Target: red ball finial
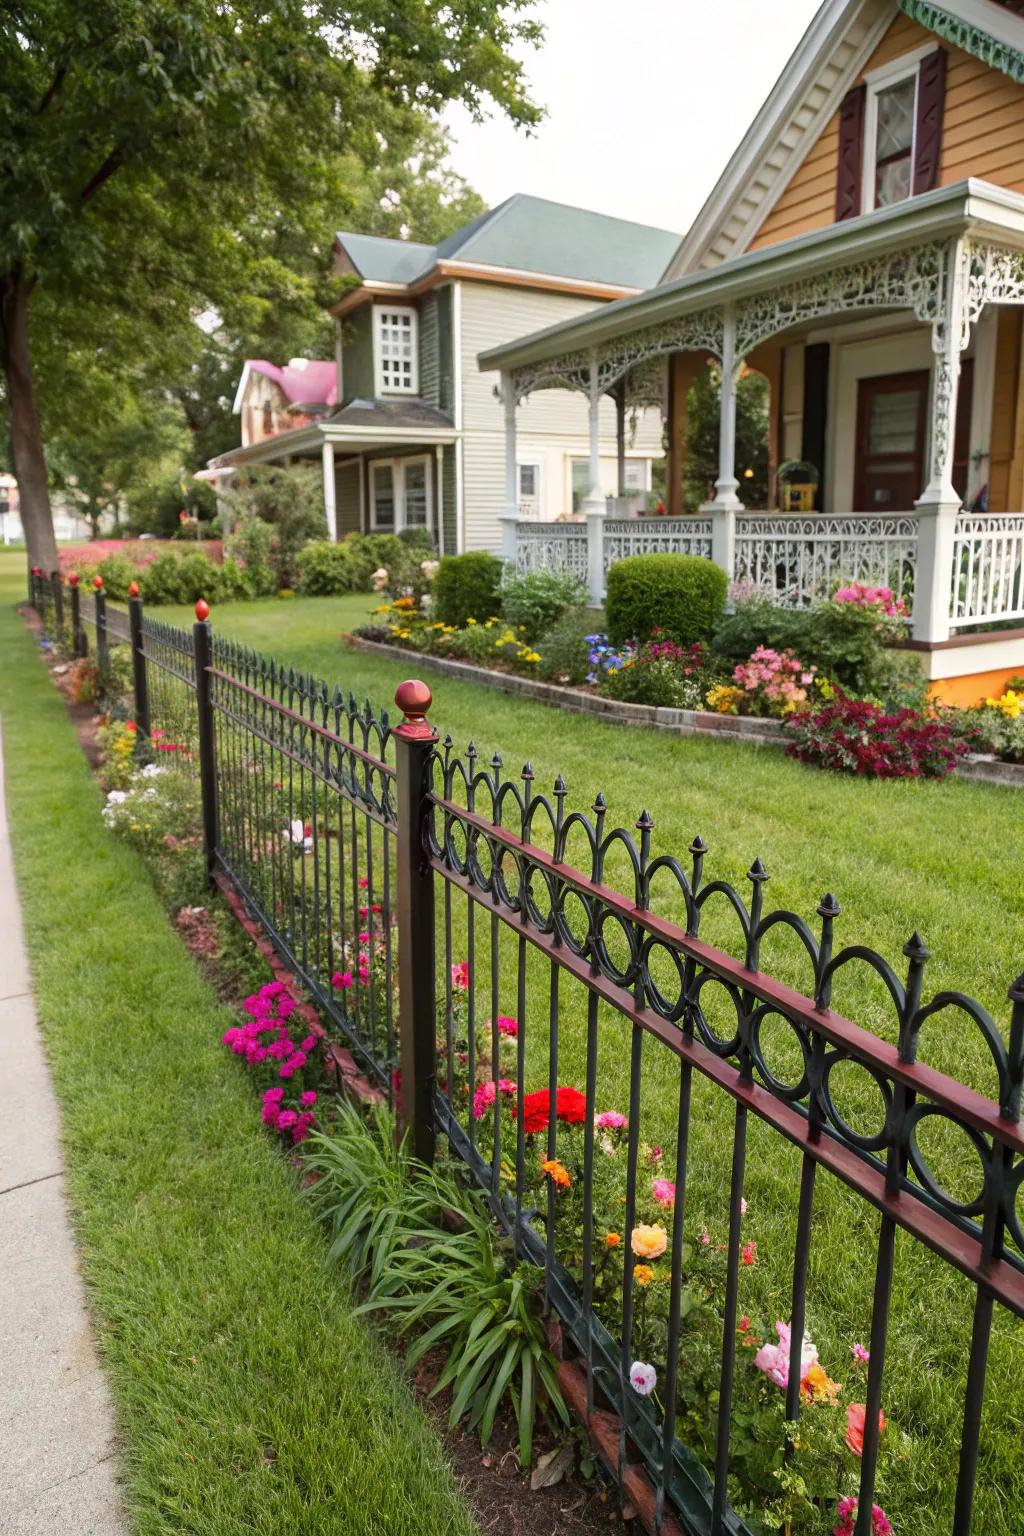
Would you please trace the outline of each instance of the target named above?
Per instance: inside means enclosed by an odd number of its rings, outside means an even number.
[[[32,574],[37,577],[41,575],[41,568],[37,565],[32,566]]]
[[[196,619],[200,622],[204,622],[208,619],[210,612],[210,608],[205,599],[201,598],[195,604],[195,610]]]
[[[98,591],[102,590],[104,583],[103,577],[98,574],[93,579],[93,586]]]
[[[71,571],[67,578],[69,586],[73,587],[77,587],[79,583],[79,576],[77,572]]]
[[[432,695],[428,686],[420,680],[412,679],[401,683],[395,693],[395,703],[403,714],[403,722],[397,729],[406,736],[424,738],[433,736],[433,731],[425,718],[432,702]]]
[[[129,585],[128,592],[129,598],[139,598],[139,586],[137,582],[133,581]]]

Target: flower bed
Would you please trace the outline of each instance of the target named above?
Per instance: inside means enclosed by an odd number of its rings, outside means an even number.
[[[101,539],[81,543],[62,545],[58,551],[59,570],[62,576],[88,569],[113,556],[123,557],[140,569],[148,568],[161,554],[169,552],[179,556],[199,551],[217,563],[222,563],[224,556],[224,541],[213,539],[189,542],[182,540]]]

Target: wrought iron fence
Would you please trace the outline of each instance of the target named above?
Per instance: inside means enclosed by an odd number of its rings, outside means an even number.
[[[776,1256],[791,1327],[777,1364],[784,1397],[779,1467],[795,1457],[805,1416],[804,1330],[830,1303],[812,1276],[817,1230],[849,1205],[861,1234],[874,1212],[871,1295],[855,1535],[870,1536],[881,1445],[883,1385],[903,1363],[886,1357],[900,1239],[933,1284],[956,1272],[974,1296],[963,1382],[945,1381],[944,1403],[961,1417],[948,1509],[928,1509],[928,1530],[982,1531],[974,1517],[990,1346],[996,1314],[1024,1319],[1024,1135],[1020,1122],[1024,1061],[1024,975],[1009,988],[1011,1013],[1005,1033],[985,1007],[960,990],[925,991],[928,951],[917,933],[906,942],[902,975],[874,948],[837,942],[838,902],[824,895],[814,921],[765,905],[767,873],[755,860],[748,897],[706,871],[708,848],[696,837],[684,857],[656,851],[646,811],[631,830],[611,824],[601,796],[587,813],[572,807],[562,778],[541,793],[528,763],[518,777],[437,735],[427,720],[431,693],[416,681],[397,690],[400,723],[317,680],[213,636],[204,617],[188,633],[147,619],[134,599],[129,618],[147,688],[134,707],[152,746],[164,709],[191,711],[188,754],[200,771],[209,875],[233,889],[376,1081],[393,1097],[419,1157],[433,1159],[438,1133],[485,1191],[519,1255],[544,1269],[546,1296],[586,1374],[585,1411],[593,1428],[615,1411],[617,1444],[601,1443],[624,1487],[641,1459],[656,1487],[656,1524],[678,1521],[689,1536],[740,1536],[762,1526],[735,1511],[745,1318],[740,1315],[745,1190],[753,1158],[794,1165],[792,1249]],[[647,1320],[643,1251],[620,1237],[621,1275],[609,1269],[598,1195],[611,1156],[622,1169],[621,1233],[635,1232],[653,1166],[644,1128],[666,1133],[673,1219],[664,1257],[668,1303],[660,1333]],[[919,1046],[943,1024],[956,1030],[961,1061],[983,1060],[990,1093],[919,1061]],[[834,1008],[834,994],[857,974],[881,989],[890,1040],[870,1032]],[[702,1205],[717,1199],[724,1237],[710,1249],[721,1269],[713,1308],[701,1290]],[[638,1395],[632,1377],[640,1346],[656,1358],[660,1397]],[[712,1411],[702,1422],[687,1397],[697,1373],[696,1315]],[[610,1152],[599,1115],[612,1084],[624,1095]],[[576,1203],[567,1224],[554,1171],[572,1165]]]

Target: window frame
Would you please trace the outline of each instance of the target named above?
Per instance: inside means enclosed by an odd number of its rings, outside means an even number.
[[[909,79],[914,81],[913,127],[909,153],[910,167],[910,190],[903,202],[912,198],[917,148],[917,113],[920,84],[920,66],[923,59],[936,50],[934,40],[866,73],[864,79],[866,90],[861,176],[861,214],[876,210],[877,143],[878,133],[878,97],[885,91]]]
[[[415,396],[419,394],[419,375],[418,312],[415,306],[396,304],[374,304],[373,309],[373,342],[375,391],[378,396],[392,395]],[[409,385],[400,385],[385,382],[384,371],[384,348],[386,319],[392,315],[401,315],[410,317],[411,368]]]
[[[398,533],[410,526],[424,529],[436,537],[435,520],[435,498],[431,454],[414,454],[386,459],[371,459],[367,461],[368,473],[368,499],[369,531]],[[426,521],[422,524],[408,524],[406,517],[406,492],[405,483],[406,469],[414,465],[420,465],[424,468],[426,500]],[[375,488],[375,477],[378,469],[391,469],[395,519],[391,527],[380,527],[377,522]]]

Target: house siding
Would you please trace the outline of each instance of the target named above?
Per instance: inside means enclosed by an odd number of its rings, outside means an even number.
[[[444,553],[453,554],[457,551],[457,497],[456,482],[457,466],[455,445],[451,444],[443,448],[441,484],[441,523]]]
[[[344,322],[342,356],[342,403],[347,403],[355,399],[373,399],[375,392],[373,349],[372,304],[366,304],[351,313]]]
[[[462,286],[463,476],[466,548],[499,550],[501,536],[499,518],[505,495],[504,408],[495,395],[499,375],[478,370],[477,355],[486,349],[594,309],[593,301],[531,289],[464,282]],[[586,458],[589,450],[588,406],[585,397],[578,391],[552,389],[533,394],[518,407],[518,462],[541,464],[545,503],[541,515],[550,518],[568,510],[572,458]],[[627,448],[654,458],[662,455],[661,411],[649,410],[640,414],[635,435],[627,440]],[[614,403],[606,398],[601,407],[602,483],[611,491],[616,439]]]
[[[455,404],[455,371],[453,321],[453,289],[450,283],[439,288],[436,295],[438,324],[438,407],[453,416]]]
[[[438,301],[436,293],[430,293],[424,298],[419,315],[419,392],[422,399],[435,407],[440,405],[440,349]]]
[[[1024,191],[1024,87],[950,44],[909,18],[901,16],[895,20],[865,66],[865,73],[922,46],[945,47],[949,56],[943,114],[943,130],[938,185],[947,186],[973,176],[1015,191]],[[761,225],[749,248],[759,249],[833,224],[835,212],[838,153],[838,117],[836,113]]]

